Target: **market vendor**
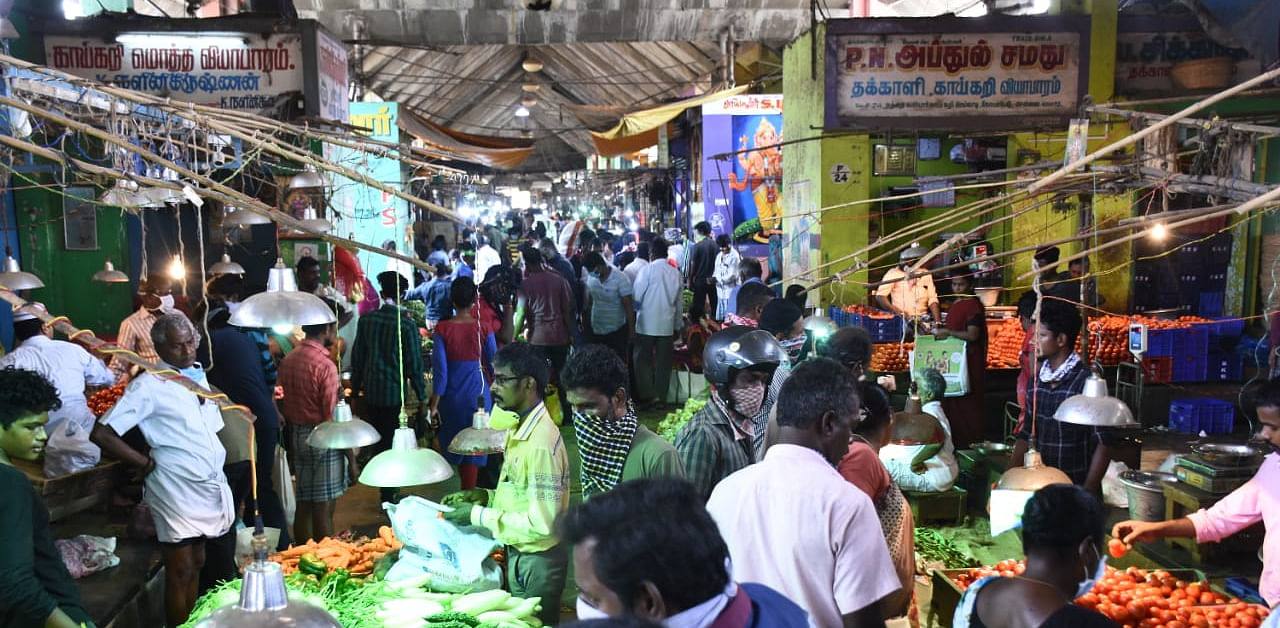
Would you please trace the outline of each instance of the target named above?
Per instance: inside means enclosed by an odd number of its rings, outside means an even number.
[[[803,628],[810,625],[807,612],[775,590],[761,584],[735,582],[730,569],[728,548],[696,489],[687,482],[671,478],[648,478],[622,484],[616,490],[571,509],[559,523],[563,540],[573,545],[574,574],[578,587],[577,617],[581,620],[609,617],[630,617],[654,620],[662,625],[695,628]]]
[[[105,453],[137,469],[145,479],[146,498],[153,517],[165,564],[165,613],[169,627],[185,623],[200,592],[198,577],[205,558],[205,542],[221,537],[233,525],[233,498],[222,468],[226,453],[216,434],[224,427],[219,405],[202,398],[175,380],[175,373],[207,388],[208,382],[203,369],[195,360],[200,336],[186,315],[175,313],[158,317],[149,334],[165,372],[143,374],[134,379],[116,405],[100,419],[91,436]],[[149,455],[137,451],[120,437],[136,426],[151,447]]]
[[[676,436],[675,443],[687,475],[705,499],[723,478],[757,461],[764,442],[768,418],[767,398],[771,382],[780,363],[786,360],[784,350],[768,332],[736,325],[714,334],[708,339],[704,352],[703,373],[711,389],[709,402],[691,418]]]
[[[569,404],[573,409],[574,425],[579,445],[582,494],[585,500],[613,489],[620,483],[641,478],[672,476],[685,477],[684,468],[677,450],[667,441],[639,423],[627,390],[627,372],[620,358],[605,345],[591,344],[579,349],[569,358],[561,378]]]
[[[1125,521],[1114,525],[1111,535],[1127,544],[1152,541],[1168,537],[1193,537],[1200,543],[1220,541],[1262,520],[1266,530],[1263,545],[1263,568],[1259,584],[1260,594],[1272,608],[1280,607],[1280,379],[1271,379],[1260,387],[1253,397],[1260,428],[1258,438],[1266,441],[1270,451],[1253,477],[1246,483],[1211,506],[1176,520],[1159,522]]]
[[[49,412],[59,408],[58,392],[49,380],[32,371],[8,367],[0,370],[0,504],[0,525],[10,540],[0,554],[0,628],[77,628],[94,624],[82,605],[78,588],[64,564],[60,553],[54,544],[46,506],[26,475],[12,465],[14,460],[38,462],[47,440],[44,429]]]
[[[545,407],[542,396],[549,378],[547,363],[529,343],[518,342],[505,346],[495,354],[491,392],[494,404],[517,415],[519,421],[514,425],[491,424],[496,429],[506,429],[503,467],[497,489],[471,489],[446,495],[441,502],[455,508],[444,517],[455,524],[483,526],[493,533],[494,538],[507,547],[507,585],[514,596],[540,598],[542,609],[537,617],[546,625],[554,625],[559,621],[561,595],[565,584],[568,556],[553,531],[556,518],[568,508],[570,473],[566,450],[560,432]]]
[[[1022,519],[1021,537],[1027,565],[1023,573],[1012,577],[990,577],[979,580],[968,587],[958,604],[952,624],[953,628],[1009,628],[1027,626],[1046,628],[1115,628],[1116,624],[1099,612],[1076,605],[1072,601],[1091,591],[1105,573],[1106,555],[1102,552],[1106,510],[1095,496],[1075,486],[1063,484],[1051,484],[1035,492],[1026,504]]]
[[[1082,320],[1076,307],[1058,301],[1044,300],[1041,306],[1039,325],[1035,332],[1040,363],[1036,378],[1027,392],[1023,405],[1034,413],[1018,432],[1011,458],[1018,465],[1034,439],[1034,446],[1040,453],[1045,465],[1057,468],[1067,474],[1074,483],[1096,493],[1100,490],[1102,478],[1110,461],[1110,446],[1114,439],[1114,431],[1109,428],[1064,423],[1054,418],[1056,410],[1067,398],[1081,393],[1090,371],[1074,348]]]
[[[791,364],[796,364],[806,356],[808,336],[804,328],[803,310],[790,299],[772,299],[762,310],[758,323],[758,328],[771,333],[783,348]]]
[[[915,419],[900,417],[895,423],[892,441],[880,448],[879,456],[897,486],[905,490],[925,492],[940,492],[949,490],[953,486],[959,470],[954,454],[950,424],[940,402],[947,384],[937,369],[925,369],[918,379],[918,388],[923,414]]]
[[[1058,272],[1057,266],[1060,255],[1060,249],[1054,245],[1040,249],[1036,252],[1033,259],[1040,272],[1040,281],[1042,292],[1045,296],[1054,297],[1077,305],[1081,299],[1081,282],[1066,272]]]
[[[988,343],[988,333],[985,307],[974,292],[972,276],[958,272],[949,279],[952,300],[947,310],[945,323],[935,330],[935,339],[957,338],[965,342],[965,348],[968,391],[965,395],[937,399],[948,416],[954,441],[964,446],[984,440],[986,431],[984,402]]]
[[[175,311],[175,302],[171,291],[172,281],[163,274],[151,273],[139,286],[139,296],[141,304],[138,310],[123,320],[119,326],[116,342],[117,348],[134,353],[145,360],[153,362],[157,360],[158,356],[151,340],[150,330],[159,316]],[[110,368],[119,382],[127,382],[134,372],[134,366],[129,362],[119,357],[113,357],[110,363]]]
[[[884,274],[881,284],[876,288],[875,297],[878,306],[882,309],[910,319],[916,319],[928,313],[935,322],[941,320],[940,306],[932,276],[927,269],[922,268],[910,274],[911,268],[927,251],[919,245],[913,245],[900,253],[898,266],[890,269]]]

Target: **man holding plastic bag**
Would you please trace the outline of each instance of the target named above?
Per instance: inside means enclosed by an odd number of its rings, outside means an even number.
[[[485,527],[506,547],[508,584],[513,596],[541,598],[539,618],[545,625],[555,625],[559,621],[561,595],[566,581],[567,553],[553,533],[555,520],[569,506],[569,467],[567,453],[559,431],[545,407],[541,394],[547,384],[549,372],[546,362],[526,343],[513,343],[502,348],[494,357],[491,391],[494,403],[502,408],[517,413],[513,425],[499,425],[500,414],[494,414],[494,429],[507,429],[504,461],[497,489],[471,489],[444,496],[443,503],[455,509],[444,517],[457,525],[475,525]]]

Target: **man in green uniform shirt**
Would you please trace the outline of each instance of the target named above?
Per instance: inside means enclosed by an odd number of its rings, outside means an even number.
[[[639,423],[629,398],[625,365],[615,352],[603,345],[587,345],[574,353],[569,359],[561,376],[561,381],[573,410],[574,423],[579,443],[583,496],[589,498],[612,489],[620,482],[634,479],[669,476],[684,478],[684,468],[678,452],[670,443]]]
[[[491,424],[496,429],[507,429],[503,465],[497,489],[471,489],[444,496],[442,503],[455,508],[444,517],[455,524],[483,526],[493,533],[494,538],[506,546],[508,584],[512,594],[521,597],[540,597],[542,606],[538,618],[546,625],[555,625],[559,621],[561,595],[566,581],[568,554],[554,534],[555,519],[569,506],[569,467],[564,443],[542,400],[549,375],[547,364],[528,343],[514,343],[503,347],[494,357],[491,391],[494,404],[517,414],[514,425]]]
[[[6,531],[9,541],[0,553],[0,628],[73,628],[94,625],[80,603],[79,591],[54,544],[49,522],[48,510],[24,473],[12,466],[12,460],[38,461],[47,440],[44,429],[50,411],[60,407],[58,392],[51,383],[32,371],[8,368],[0,370],[0,504],[0,528]]]

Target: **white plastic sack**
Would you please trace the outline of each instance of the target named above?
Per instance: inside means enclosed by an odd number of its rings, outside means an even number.
[[[79,535],[68,539],[56,539],[54,543],[58,550],[63,562],[73,578],[80,578],[118,565],[120,560],[114,553],[116,546],[116,537],[107,538],[88,535]]]
[[[1129,468],[1122,462],[1113,460],[1109,464],[1101,484],[1104,503],[1109,506],[1120,508],[1128,508],[1128,497],[1126,488],[1120,480],[1120,476]]]
[[[415,496],[404,497],[398,504],[384,504],[396,536],[404,545],[396,562],[385,576],[389,582],[430,574],[431,588],[446,592],[475,592],[500,588],[502,580],[502,570],[490,556],[501,545],[481,528],[471,526],[459,527],[441,518],[439,506],[428,500]]]
[[[275,460],[275,464],[272,471],[272,478],[273,486],[281,501],[283,508],[286,525],[294,525],[296,510],[296,501],[293,480],[284,449],[278,445]]]
[[[50,429],[44,455],[44,476],[50,478],[62,476],[92,468],[99,462],[101,454],[99,447],[90,441],[88,432],[74,420],[64,419]]]

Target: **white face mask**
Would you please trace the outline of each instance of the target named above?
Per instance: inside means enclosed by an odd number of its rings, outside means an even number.
[[[582,597],[578,597],[576,601],[576,615],[579,620],[600,619],[608,618],[609,615],[586,602]]]
[[[169,295],[164,295],[159,297],[161,304],[162,308],[168,310],[173,310],[175,302],[174,298],[171,294]]]
[[[1099,558],[1097,566],[1091,578],[1086,569],[1085,578],[1079,585],[1079,587],[1073,599],[1076,599],[1090,592],[1100,580],[1104,577],[1106,568],[1106,556],[1099,553]]]

